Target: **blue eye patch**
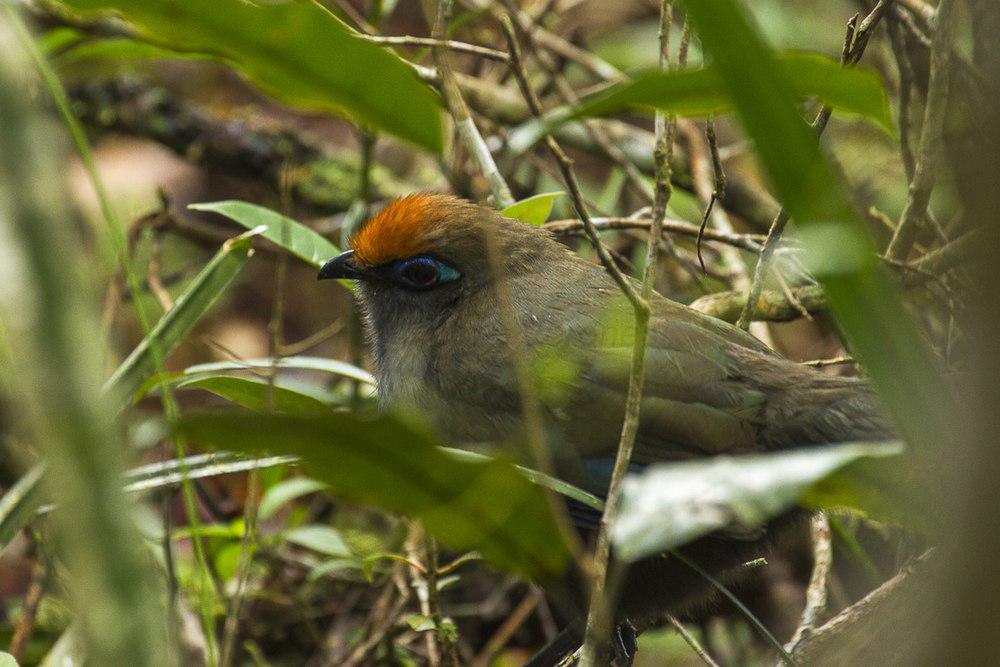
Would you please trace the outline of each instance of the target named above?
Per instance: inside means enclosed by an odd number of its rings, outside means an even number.
[[[436,258],[426,255],[418,255],[393,262],[389,268],[389,276],[398,284],[404,287],[415,290],[426,290],[458,279],[462,276],[459,271],[450,265]]]

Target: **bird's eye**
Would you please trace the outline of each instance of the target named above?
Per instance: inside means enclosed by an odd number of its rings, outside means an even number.
[[[442,283],[457,279],[460,275],[456,269],[432,257],[420,255],[396,262],[393,273],[397,281],[404,286],[414,289],[429,289]]]

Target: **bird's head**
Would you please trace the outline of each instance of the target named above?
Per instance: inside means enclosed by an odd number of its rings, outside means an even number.
[[[488,208],[446,195],[416,194],[393,201],[361,228],[351,239],[351,249],[327,261],[319,272],[319,279],[349,279],[358,281],[362,299],[377,333],[380,326],[404,318],[409,320],[438,321],[461,304],[469,296],[482,293],[483,288],[491,284],[498,270],[510,276],[524,276],[543,269],[553,257],[565,256],[565,251],[548,234],[522,222],[508,219]],[[487,250],[490,242],[495,252]]]

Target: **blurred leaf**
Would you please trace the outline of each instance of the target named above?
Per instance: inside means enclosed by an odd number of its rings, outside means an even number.
[[[528,576],[541,577],[561,573],[570,557],[541,489],[527,481],[512,465],[496,461],[459,460],[440,450],[430,436],[387,415],[368,421],[347,413],[335,413],[317,419],[282,415],[234,413],[196,415],[182,420],[178,428],[194,440],[219,449],[262,450],[301,456],[303,468],[313,477],[329,484],[333,493],[360,502],[372,504],[421,519],[428,531],[458,550],[477,550],[497,565]]]
[[[121,364],[104,386],[104,394],[112,400],[116,408],[124,407],[155,369],[152,340],[159,354],[165,359],[176,345],[185,338],[199,320],[225,290],[244,266],[251,253],[252,231],[226,241],[220,250],[193,280],[182,295],[178,298],[173,308],[161,318],[146,337]]]
[[[258,509],[258,517],[262,520],[266,520],[273,516],[281,507],[294,500],[303,496],[327,489],[328,485],[320,481],[304,477],[296,477],[279,482],[267,490],[263,496]]]
[[[849,194],[824,159],[815,133],[806,125],[796,107],[797,92],[756,30],[750,25],[742,7],[731,0],[698,0],[685,3],[702,43],[731,98],[762,165],[781,202],[799,228],[807,252],[806,263],[825,289],[839,324],[854,355],[863,363],[891,416],[916,455],[928,455],[952,440],[958,431],[952,416],[956,414],[934,367],[933,356],[905,310],[868,233],[852,205]]]
[[[704,116],[731,110],[735,103],[717,66],[710,66],[703,69],[648,73],[583,100],[567,119],[609,114],[636,108],[651,108],[686,116]],[[891,132],[892,120],[884,87],[880,77],[875,71],[856,67],[846,68],[833,59],[814,53],[787,53],[774,58],[775,75],[784,78],[796,98],[814,97],[837,110],[863,115]]]
[[[250,229],[265,227],[262,236],[307,262],[319,268],[328,260],[341,253],[339,249],[326,239],[311,229],[294,220],[265,207],[237,200],[190,204],[189,209],[218,213]]]
[[[18,667],[17,661],[11,654],[4,652],[0,652],[0,667]]]
[[[328,556],[341,557],[348,557],[352,555],[350,550],[338,531],[331,527],[319,525],[310,525],[295,528],[285,531],[282,535],[285,540],[292,543]]]
[[[413,631],[422,632],[436,629],[436,625],[433,619],[429,616],[421,614],[411,614],[406,617],[407,623]]]
[[[312,568],[307,576],[308,582],[314,582],[327,575],[345,570],[356,570],[360,569],[360,565],[357,559],[353,558],[332,558],[318,564]]]
[[[552,209],[554,201],[565,194],[563,191],[539,194],[519,201],[501,211],[501,215],[506,217],[520,220],[534,226],[539,226],[547,221]]]
[[[703,461],[652,465],[641,473],[626,478],[620,511],[613,524],[612,537],[616,552],[623,559],[632,561],[676,548],[717,530],[744,530],[756,528],[793,507],[816,484],[852,463],[864,458],[883,459],[901,454],[904,448],[899,442],[826,446],[772,454],[735,457],[717,457]],[[827,506],[855,506],[861,499],[845,495],[826,494],[823,499]]]
[[[247,408],[257,411],[268,411],[272,409],[276,411],[291,414],[310,415],[323,414],[330,411],[330,406],[312,396],[281,386],[272,386],[266,381],[232,376],[217,375],[183,381],[178,387],[185,388],[192,387],[205,390]]]
[[[39,483],[45,473],[46,467],[44,463],[35,463],[0,499],[0,552],[4,549],[7,545],[33,517],[35,512],[42,502],[41,489]]]
[[[311,2],[250,3],[234,0],[65,0],[61,4],[91,14],[96,10],[116,10],[139,29],[145,40],[175,51],[214,54],[240,70],[272,94],[296,106],[319,111],[349,112],[361,123],[383,129],[438,153],[442,146],[440,109],[436,95],[418,79],[409,66],[388,50],[358,39],[344,23]]]

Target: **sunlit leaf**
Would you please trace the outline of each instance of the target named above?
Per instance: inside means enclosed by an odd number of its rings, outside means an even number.
[[[81,11],[115,10],[137,27],[144,40],[174,51],[216,55],[238,69],[270,93],[294,105],[320,111],[348,112],[367,126],[381,128],[433,151],[442,149],[440,109],[436,95],[418,80],[412,69],[388,50],[356,38],[347,26],[315,4],[302,1],[257,3],[231,0],[63,0],[64,5]]]
[[[539,226],[547,221],[552,209],[555,200],[564,195],[563,191],[540,194],[521,200],[501,211],[501,215],[523,221],[534,226]]]
[[[316,357],[300,356],[290,356],[277,359],[265,358],[234,361],[211,362],[192,366],[185,369],[184,375],[253,369],[266,369],[271,368],[308,370],[327,373],[362,382],[371,385],[375,385],[375,380],[371,373],[344,361]]]
[[[282,413],[309,415],[323,414],[330,411],[330,406],[311,396],[283,386],[271,386],[267,381],[233,376],[217,375],[184,381],[178,386],[182,388],[200,388],[244,407],[258,411],[274,410]]]
[[[286,415],[234,413],[190,416],[179,423],[180,430],[193,440],[215,448],[251,452],[260,450],[301,456],[303,469],[312,477],[329,484],[333,493],[357,501],[376,505],[421,519],[428,531],[458,550],[477,550],[498,566],[529,576],[542,577],[557,574],[567,565],[569,555],[541,489],[524,478],[513,466],[499,461],[460,461],[439,449],[432,437],[387,415],[368,421],[347,413],[335,413],[317,419]]]
[[[884,458],[898,455],[904,450],[900,442],[827,446],[769,454],[734,457],[718,457],[702,461],[653,465],[642,472],[626,478],[620,510],[612,526],[612,537],[617,554],[623,559],[632,561],[681,546],[709,533],[722,529],[745,531],[758,527],[793,507],[808,495],[813,486],[862,458]],[[827,494],[823,496],[828,506],[855,506],[864,499],[845,494]]]

